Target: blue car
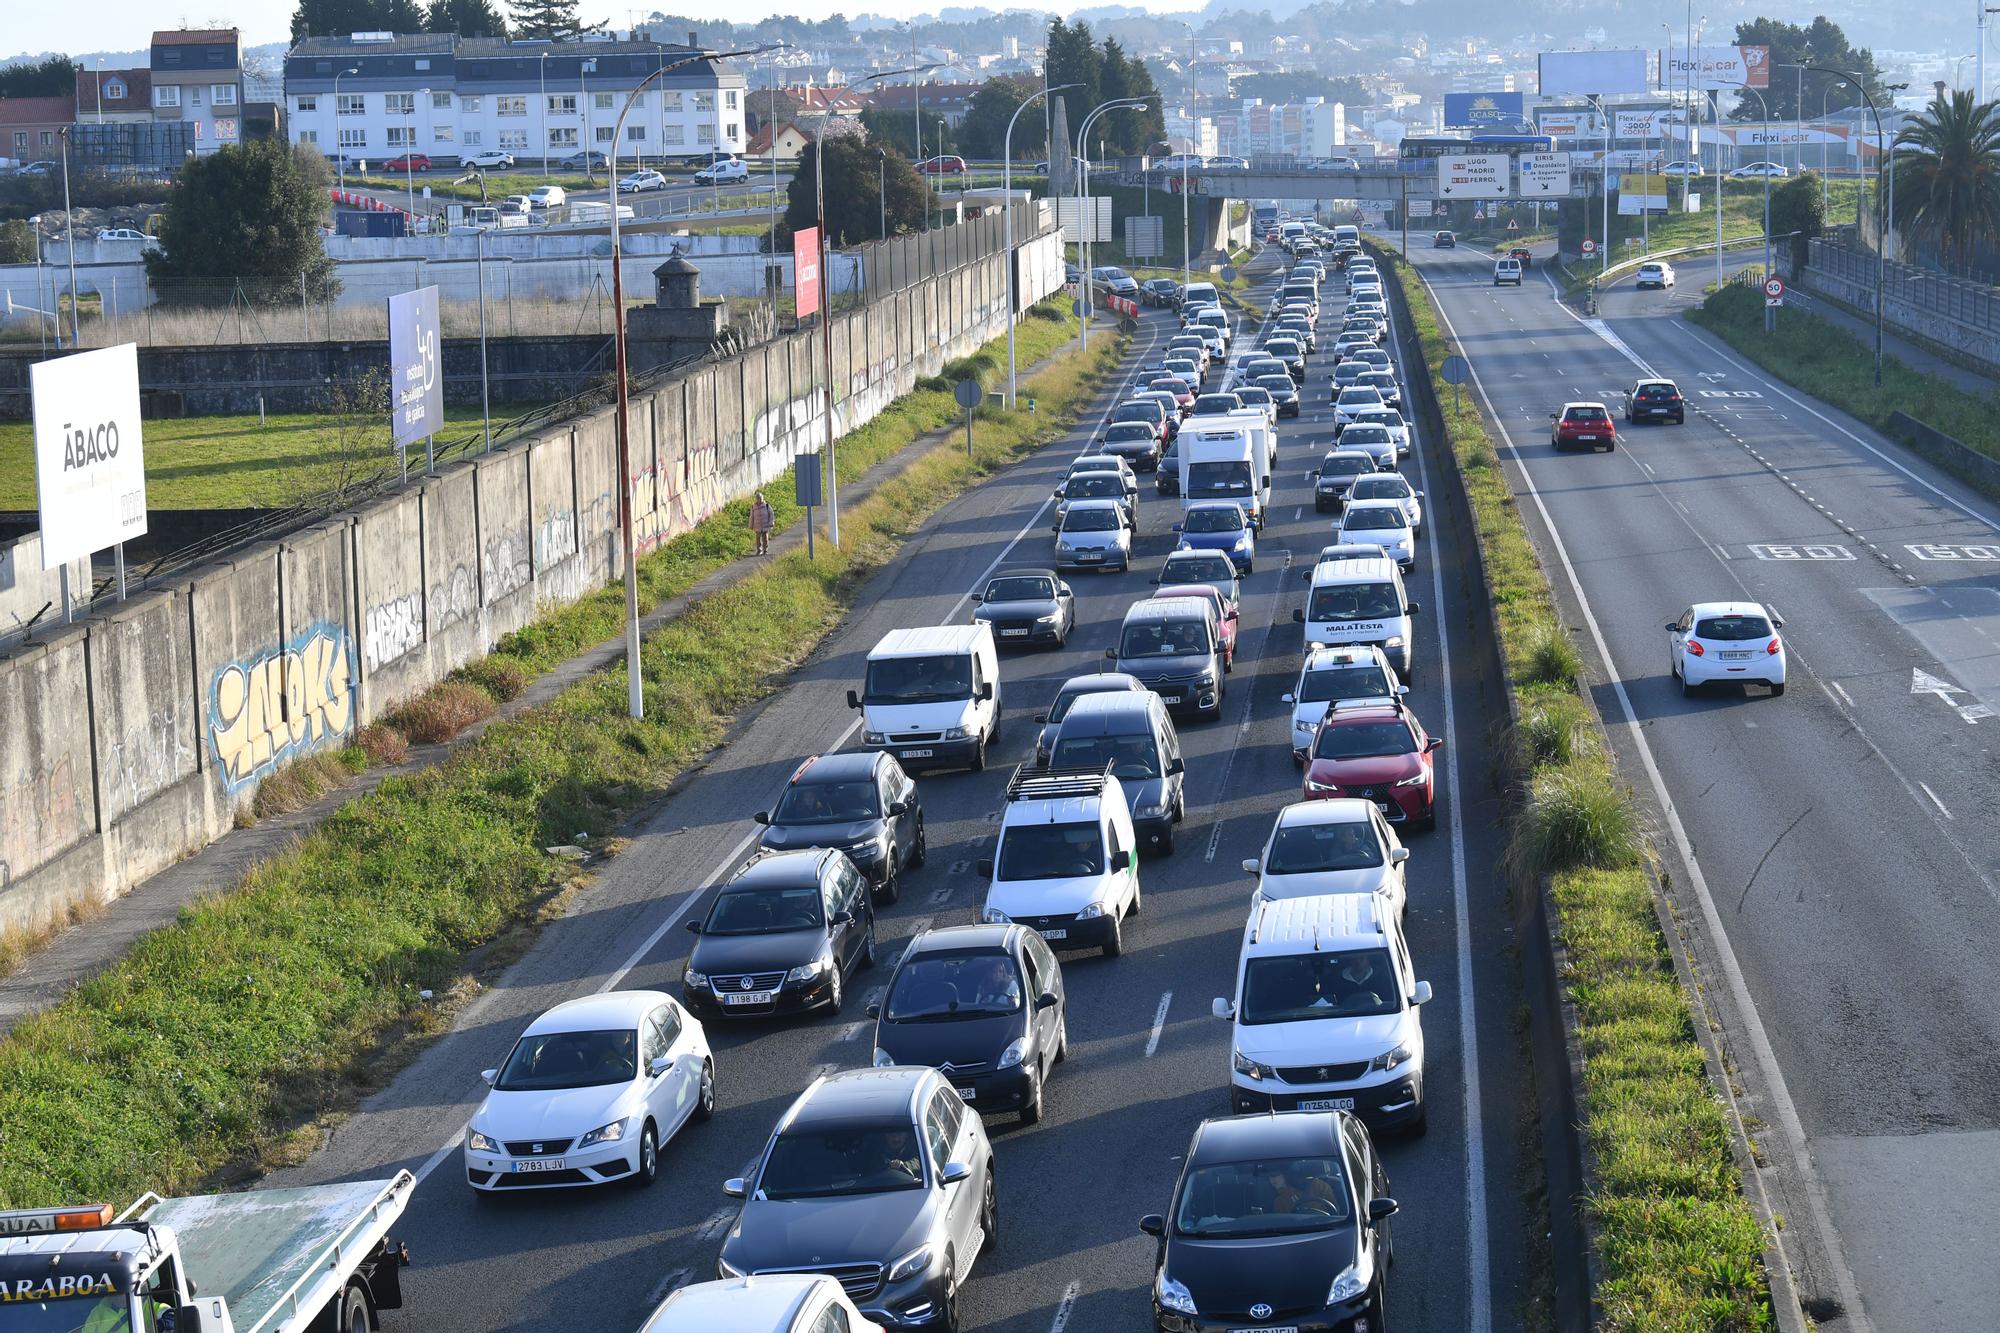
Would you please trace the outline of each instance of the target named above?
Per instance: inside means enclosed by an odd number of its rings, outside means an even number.
[[[1189,505],[1184,512],[1183,521],[1174,525],[1174,531],[1179,534],[1179,550],[1211,550],[1226,554],[1240,574],[1247,575],[1253,571],[1255,552],[1255,535],[1241,507],[1233,501],[1201,501]]]

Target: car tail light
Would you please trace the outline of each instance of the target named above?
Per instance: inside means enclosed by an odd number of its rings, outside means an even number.
[[[1696,640],[1691,638],[1686,641],[1686,649],[1693,655],[1698,657],[1705,656],[1705,648]]]
[[[1770,655],[1776,655],[1780,650],[1780,640],[1775,637],[1768,642],[1766,652]]]

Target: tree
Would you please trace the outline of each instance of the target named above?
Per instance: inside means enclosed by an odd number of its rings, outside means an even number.
[[[267,280],[257,285],[259,293],[271,292],[276,300],[297,300],[301,284],[312,299],[329,299],[337,288],[320,229],[329,211],[325,157],[309,148],[296,149],[277,140],[254,140],[241,146],[228,146],[209,156],[190,159],[182,168],[161,220],[160,248],[144,256],[152,283],[249,277]]]
[[[75,85],[75,65],[69,56],[54,53],[40,60],[0,67],[0,98],[67,96],[73,92]]]
[[[508,35],[506,21],[489,0],[432,0],[425,17],[424,30],[434,33],[454,33],[463,37],[495,37],[504,38]]]
[[[1125,80],[1126,95],[1141,98],[1146,104],[1146,110],[1115,113],[1125,136],[1120,144],[1128,154],[1143,154],[1165,139],[1164,100],[1150,70],[1142,59],[1134,56],[1125,59]]]
[[[1070,84],[1079,85],[1061,94],[1071,110],[1072,132],[1081,125],[1082,117],[1101,102],[1099,59],[1088,25],[1081,20],[1068,26],[1058,18],[1051,21],[1048,37],[1047,82],[1052,87]]]
[[[1818,117],[1823,104],[1828,111],[1864,105],[1864,99],[1851,83],[1834,74],[1778,68],[1783,65],[1812,66],[1855,72],[1862,78],[1878,109],[1886,106],[1889,100],[1871,51],[1853,47],[1839,25],[1821,15],[1804,27],[1762,17],[1736,26],[1735,44],[1770,47],[1770,86],[1761,91],[1773,120],[1795,120],[1800,118],[1801,77],[1806,118]],[[1760,120],[1766,111],[1755,94],[1740,91],[1730,118],[1741,121]]]
[[[418,31],[422,26],[420,21],[414,26],[401,29],[390,28],[387,0],[299,0],[292,19],[292,37],[295,42],[310,36],[346,35],[358,31]]]
[[[0,224],[0,264],[33,264],[37,257],[37,239],[33,227],[24,219],[15,218]]]
[[[746,127],[753,133],[771,127],[798,122],[800,115],[799,103],[781,90],[774,94],[772,89],[758,89],[746,94]]]
[[[1965,262],[1973,250],[2000,233],[2000,108],[1993,103],[1977,103],[1971,90],[1953,90],[1948,97],[1938,96],[1896,136],[1891,166],[1899,227],[1935,242],[1946,265]]]
[[[602,23],[588,25],[583,23],[577,12],[578,0],[506,0],[512,16],[511,29],[515,37],[533,39],[545,39],[576,35],[602,28]]]
[[[886,147],[908,159],[916,158],[917,110],[910,110],[866,107],[861,114],[861,122],[869,140],[878,147]],[[955,145],[957,133],[933,111],[924,110],[922,114],[922,156],[957,152]]]
[[[1823,186],[1818,172],[1808,170],[1785,181],[1772,190],[1770,223],[1773,236],[1791,236],[1794,267],[1803,267],[1808,253],[1808,241],[1824,233],[1825,221]]]
[[[881,213],[885,208],[890,235],[922,227],[929,204],[929,188],[904,156],[844,134],[824,138],[826,226],[837,245],[879,238]],[[817,156],[812,150],[804,153],[789,185],[785,226],[793,233],[815,225],[817,210]]]
[[[1231,98],[1257,99],[1270,104],[1301,103],[1316,96],[1353,106],[1371,101],[1368,91],[1360,79],[1352,77],[1333,77],[1305,70],[1249,74],[1232,77],[1229,82]]]
[[[965,155],[981,158],[998,158],[1002,154],[1009,120],[1028,98],[1039,92],[1039,87],[1009,76],[987,80],[972,96],[965,119],[959,128],[959,142]],[[1017,131],[1013,145],[1017,156],[1032,158],[1040,153],[1043,126],[1031,111],[1016,126]]]

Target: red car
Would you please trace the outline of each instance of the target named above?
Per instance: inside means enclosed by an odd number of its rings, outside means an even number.
[[[1226,670],[1232,668],[1238,632],[1238,611],[1227,604],[1220,590],[1212,584],[1175,584],[1161,587],[1151,595],[1157,598],[1180,597],[1195,597],[1209,601],[1214,607],[1218,616]]]
[[[966,173],[967,167],[964,158],[954,155],[942,155],[925,159],[915,165],[915,170],[921,174],[960,175]]]
[[[1579,401],[1565,404],[1560,413],[1551,413],[1551,445],[1554,450],[1560,451],[1573,447],[1610,450],[1617,445],[1617,427],[1612,415],[1603,403]]]
[[[429,171],[432,166],[431,160],[427,155],[420,153],[407,153],[384,162],[384,170],[394,172]]]
[[[1151,380],[1148,389],[1167,393],[1173,396],[1177,406],[1184,417],[1193,408],[1196,396],[1194,391],[1185,380],[1178,377],[1169,376]]]
[[[1428,831],[1436,826],[1432,756],[1444,741],[1429,737],[1411,711],[1399,702],[1356,700],[1332,704],[1313,736],[1303,786],[1303,799],[1360,798],[1374,801],[1391,824],[1414,824]]]

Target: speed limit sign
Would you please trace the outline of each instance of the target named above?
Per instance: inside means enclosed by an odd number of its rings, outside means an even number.
[[[1584,257],[1591,257],[1597,252],[1597,243],[1592,239],[1587,238],[1582,241],[1581,252]]]
[[[1786,287],[1782,278],[1776,275],[1771,275],[1765,279],[1762,284],[1767,306],[1781,306]]]

